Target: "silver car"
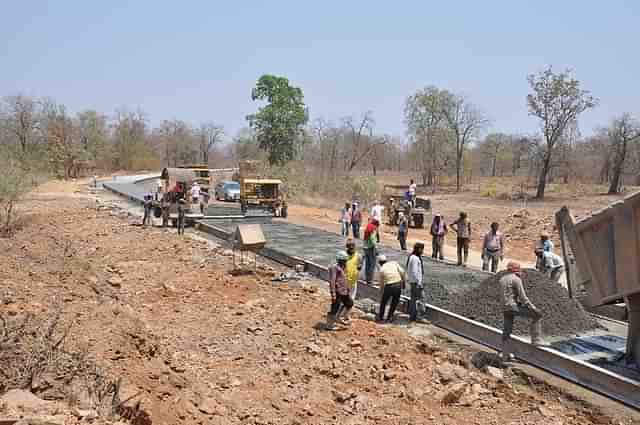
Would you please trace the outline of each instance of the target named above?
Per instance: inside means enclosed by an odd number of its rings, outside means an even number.
[[[216,200],[233,201],[239,201],[240,197],[240,186],[238,182],[232,181],[223,181],[218,183],[215,187],[214,195]]]

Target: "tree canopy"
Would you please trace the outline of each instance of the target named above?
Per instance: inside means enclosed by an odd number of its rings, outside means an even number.
[[[270,164],[275,165],[281,165],[293,159],[298,151],[300,145],[303,141],[302,137],[304,126],[308,120],[308,113],[303,100],[303,94],[301,88],[290,86],[288,78],[271,75],[263,75],[257,82],[256,86],[252,91],[252,100],[267,101],[266,105],[260,108],[257,113],[247,116],[250,126],[255,132],[260,148],[267,151]]]

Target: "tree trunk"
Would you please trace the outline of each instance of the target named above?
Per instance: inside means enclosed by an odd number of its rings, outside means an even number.
[[[492,177],[496,177],[496,170],[497,156],[494,156],[492,162]]]
[[[456,191],[459,192],[461,188],[461,180],[460,182],[461,172],[462,155],[460,152],[456,157]]]
[[[615,194],[619,193],[620,189],[620,177],[621,171],[617,166],[614,170],[612,180],[611,178],[610,185],[608,190],[608,194]]]
[[[209,156],[208,149],[205,148],[203,152],[203,163],[208,167],[209,160]]]
[[[545,156],[540,173],[537,189],[536,198],[539,199],[544,199],[545,192],[547,180],[547,176],[550,168],[551,154],[547,153]]]

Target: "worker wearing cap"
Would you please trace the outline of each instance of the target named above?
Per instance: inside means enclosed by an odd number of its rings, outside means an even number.
[[[349,258],[348,254],[344,251],[339,251],[336,255],[336,263],[329,268],[330,278],[331,307],[327,317],[327,330],[336,330],[335,322],[339,320],[341,315],[348,315],[353,306],[353,302],[349,294],[349,290],[346,277],[346,264]],[[340,307],[344,305],[344,309]]]
[[[541,314],[534,304],[529,300],[525,292],[521,276],[521,267],[519,263],[515,262],[509,262],[507,266],[508,273],[501,277],[499,281],[501,289],[501,296],[503,307],[503,320],[504,318],[502,337],[502,359],[508,361],[513,359],[509,342],[513,327],[513,323],[516,316],[531,318],[530,332],[532,344],[537,345],[541,343],[540,339],[541,327]]]
[[[380,266],[380,285],[382,293],[378,317],[378,321],[383,321],[386,306],[391,300],[391,304],[388,312],[386,321],[392,323],[395,311],[400,300],[401,293],[405,286],[406,277],[405,272],[401,266],[396,261],[388,261],[385,255],[382,254],[378,256],[378,262]]]
[[[365,279],[368,284],[372,284],[376,264],[377,246],[377,240],[376,235],[378,227],[378,221],[374,218],[370,218],[364,233],[364,240],[363,244],[365,257]]]
[[[416,321],[418,318],[417,302],[422,298],[424,271],[424,267],[422,257],[424,250],[424,243],[418,241],[414,245],[411,255],[408,257],[407,262],[406,278],[410,286],[410,294],[409,311],[410,321]]]
[[[355,301],[357,293],[358,278],[362,265],[362,257],[356,250],[356,245],[354,239],[348,238],[346,244],[346,251],[348,258],[345,265],[345,272],[346,280],[349,291],[349,295],[352,301]],[[350,322],[348,313],[346,313],[341,315],[341,316],[346,323]],[[341,309],[344,309],[344,305],[341,305]]]

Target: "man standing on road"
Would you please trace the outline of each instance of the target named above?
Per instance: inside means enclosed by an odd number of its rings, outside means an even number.
[[[393,322],[395,311],[400,300],[401,293],[405,286],[406,277],[405,272],[397,262],[393,261],[387,261],[386,255],[379,255],[378,260],[380,267],[380,286],[382,293],[378,317],[378,321],[383,321],[386,306],[391,300],[391,304],[388,312],[386,322]]]
[[[201,189],[197,181],[195,181],[192,186],[190,191],[191,199],[192,204],[199,205],[200,201],[200,195]]]
[[[503,308],[503,316],[504,322],[502,336],[502,361],[508,361],[513,360],[509,342],[510,336],[512,332],[514,319],[517,316],[526,317],[531,319],[530,331],[531,341],[532,345],[540,345],[541,323],[541,314],[534,304],[527,298],[521,278],[521,267],[519,263],[514,262],[510,262],[507,266],[508,273],[503,276],[499,281],[501,289],[501,296]]]
[[[359,206],[357,202],[353,202],[351,212],[351,219],[352,233],[354,238],[359,239],[360,237],[360,227],[362,219],[362,215],[360,211]]]
[[[152,198],[151,195],[144,195],[144,199],[143,206],[144,209],[143,224],[145,227],[151,223]]]
[[[345,269],[348,258],[347,252],[339,251],[336,256],[336,263],[329,268],[330,278],[330,290],[332,303],[330,311],[327,316],[327,330],[336,330],[335,324],[343,313],[347,317],[353,305],[353,303],[349,294],[349,290],[347,285]],[[344,310],[340,307],[344,305]]]
[[[340,219],[341,225],[341,234],[344,238],[349,236],[349,232],[351,216],[350,204],[346,202],[344,206],[341,210],[341,215]]]
[[[490,231],[484,237],[482,249],[483,271],[488,271],[489,267],[489,263],[491,263],[491,272],[496,273],[497,271],[499,262],[504,259],[504,235],[499,230],[499,224],[496,222],[492,222]]]
[[[355,301],[357,294],[358,277],[362,266],[362,257],[356,250],[356,245],[353,239],[349,238],[346,242],[346,251],[348,258],[346,262],[345,269],[346,280],[349,291],[349,295],[352,301]],[[348,324],[350,322],[349,315],[341,313],[344,321]],[[340,307],[343,309],[344,305]]]
[[[415,207],[416,193],[417,189],[417,185],[415,184],[413,179],[411,179],[408,191],[411,204],[412,207]]]
[[[468,258],[469,249],[471,234],[471,225],[466,212],[460,212],[459,218],[449,227],[457,234],[457,249],[458,265],[466,266]]]
[[[564,271],[564,261],[559,255],[552,252],[546,251],[537,251],[537,255],[540,260],[541,266],[541,271],[549,276],[553,282],[558,282]]]
[[[418,318],[418,313],[417,302],[422,299],[424,269],[422,257],[424,250],[424,243],[420,242],[416,242],[414,245],[413,250],[407,261],[407,280],[410,286],[410,294],[409,313],[410,321],[416,321]]]
[[[376,200],[371,210],[371,217],[372,217],[377,221],[378,225],[377,229],[376,230],[376,237],[378,244],[380,241],[380,230],[383,218],[384,211],[384,207]]]
[[[406,251],[406,242],[408,233],[408,229],[409,225],[407,217],[405,216],[403,212],[398,212],[398,238],[400,245],[401,250]]]
[[[364,235],[365,270],[365,279],[368,284],[372,284],[376,264],[377,248],[377,241],[376,236],[378,225],[376,218],[370,218],[369,222],[365,230]]]
[[[177,220],[178,234],[184,234],[185,222],[186,202],[183,198],[178,200],[177,211],[178,215]]]
[[[430,230],[430,233],[432,237],[432,258],[437,259],[444,260],[443,249],[445,236],[448,230],[447,226],[444,219],[441,214],[435,214]]]

